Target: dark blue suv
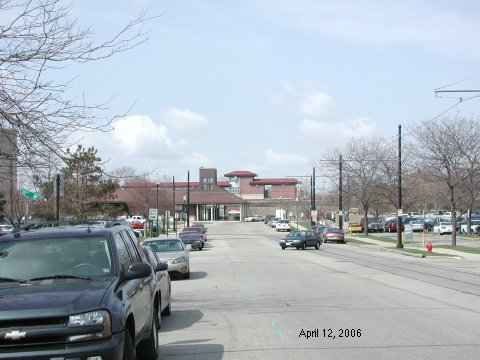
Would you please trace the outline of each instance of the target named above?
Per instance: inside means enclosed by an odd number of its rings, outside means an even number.
[[[135,359],[135,351],[138,359],[155,360],[158,354],[158,323],[159,303],[155,276],[131,228],[115,222],[91,223],[61,223],[45,224],[36,229],[25,228],[0,238],[0,359]]]

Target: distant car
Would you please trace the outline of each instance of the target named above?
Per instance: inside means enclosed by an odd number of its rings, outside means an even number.
[[[157,282],[158,288],[158,292],[160,296],[160,302],[158,310],[159,328],[161,325],[161,316],[169,316],[171,313],[171,282],[170,277],[168,271],[168,264],[165,262],[161,262],[156,253],[153,252],[149,246],[143,245],[142,246],[143,251],[148,262],[152,267],[154,271]]]
[[[168,271],[170,275],[177,274],[181,275],[184,279],[189,279],[190,277],[189,252],[180,238],[149,238],[144,240],[142,244],[150,247],[157,254],[160,261],[167,262],[168,264]]]
[[[433,231],[435,233],[437,233],[441,235],[448,233],[452,233],[452,228],[453,230],[452,223],[453,222],[440,222],[434,226]]]
[[[472,218],[471,222],[470,233],[477,233],[477,230],[480,225],[480,220],[475,219],[474,221]],[[460,232],[467,234],[467,223],[465,222],[460,225]]]
[[[322,234],[322,238],[323,242],[334,241],[338,243],[340,242],[343,243],[345,242],[344,237],[344,233],[338,228],[331,227],[323,229]]]
[[[15,229],[13,225],[7,224],[0,224],[0,236],[3,235],[5,235],[11,233]]]
[[[348,227],[349,233],[361,233],[363,230],[363,228],[361,224],[357,223],[350,223]]]
[[[146,219],[141,215],[135,215],[133,216],[132,216],[126,219],[126,221],[130,222],[137,221],[141,222],[143,225],[146,221]]]
[[[184,228],[184,230],[186,229],[193,230],[191,229],[201,232],[203,235],[203,240],[206,241],[207,241],[207,228],[205,225],[201,224],[193,224],[186,228]],[[201,230],[198,230],[199,229]]]
[[[411,227],[413,232],[419,231],[423,231],[424,229],[424,225],[423,221],[419,220],[411,220],[409,224]]]
[[[293,247],[297,249],[305,249],[308,247],[314,247],[319,250],[321,243],[321,241],[315,233],[309,230],[295,230],[288,235],[284,238],[279,241],[279,244],[284,251],[288,247]]]
[[[246,222],[261,222],[265,220],[265,216],[258,215],[255,215],[247,217],[243,220]]]
[[[368,223],[368,232],[384,232],[384,227],[382,223],[374,222],[376,223]]]
[[[387,221],[384,226],[384,231],[387,232],[397,232],[397,219],[393,219]],[[400,231],[404,231],[404,225],[405,224],[401,223],[401,227]]]
[[[316,235],[320,238],[322,237],[322,233],[323,229],[327,228],[328,226],[323,225],[320,225],[316,226],[311,226],[310,229],[315,232]]]
[[[273,217],[275,218],[271,218],[267,224],[269,226],[273,228],[276,228],[276,225],[280,219],[279,217]]]
[[[271,219],[275,217],[274,215],[266,215],[264,221],[265,224],[268,224]]]
[[[277,232],[281,231],[285,231],[290,232],[291,228],[290,222],[287,220],[279,220],[275,227]]]
[[[201,234],[203,238],[203,241],[206,242],[207,240],[207,230],[205,226],[201,224],[195,224],[197,225],[192,225],[188,227],[183,228],[181,232],[182,234],[189,233],[194,233]]]
[[[144,224],[142,222],[135,220],[130,222],[130,227],[133,229],[142,229],[144,228]]]
[[[204,239],[203,234],[196,232],[183,232],[179,234],[179,238],[182,240],[185,245],[190,245],[192,249],[197,249],[202,252],[204,245]]]

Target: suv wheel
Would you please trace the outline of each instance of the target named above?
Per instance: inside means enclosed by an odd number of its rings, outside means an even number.
[[[129,329],[125,329],[124,342],[123,356],[122,360],[133,360],[135,356],[132,339]]]
[[[315,245],[315,249],[317,249],[317,251],[320,247],[320,242],[317,241]]]
[[[306,249],[306,242],[302,242],[301,249],[304,250]]]
[[[171,298],[169,298],[167,307],[162,311],[161,315],[166,316],[170,316],[171,314]]]
[[[144,360],[156,360],[158,356],[158,329],[157,325],[159,320],[158,319],[158,315],[156,310],[154,310],[153,314],[151,331],[149,337],[140,343],[137,348],[138,358]]]

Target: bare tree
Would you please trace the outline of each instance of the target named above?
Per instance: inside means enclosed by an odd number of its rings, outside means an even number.
[[[138,17],[131,21],[105,41],[97,43],[92,39],[93,32],[87,28],[81,28],[69,15],[69,8],[62,5],[62,0],[2,0],[0,4],[0,135],[3,130],[15,131],[19,140],[16,146],[19,166],[37,170],[48,167],[48,160],[53,154],[63,159],[66,139],[75,131],[109,131],[112,119],[103,115],[108,106],[108,102],[91,104],[82,99],[71,98],[67,95],[75,76],[66,82],[59,81],[55,74],[56,70],[63,69],[75,63],[85,63],[107,58],[136,46],[147,40],[147,32],[142,31],[142,25],[148,20],[145,13],[141,12]]]
[[[421,169],[427,180],[447,186],[452,217],[452,246],[456,246],[456,236],[457,210],[462,199],[462,193],[471,183],[480,181],[480,144],[478,140],[480,136],[480,125],[478,120],[472,117],[468,118],[462,118],[457,116],[436,119],[432,121],[425,121],[413,127],[412,135],[418,144],[416,161],[417,167]]]

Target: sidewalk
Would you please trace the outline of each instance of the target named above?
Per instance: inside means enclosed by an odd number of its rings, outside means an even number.
[[[408,253],[396,248],[396,243],[392,243],[373,239],[350,235],[346,233],[345,237],[351,238],[356,240],[375,245],[385,250],[398,252],[407,255],[421,257],[421,254]],[[480,254],[474,254],[455,250],[436,247],[434,244],[432,251],[435,253],[448,254],[455,258],[458,258],[472,260],[480,260]],[[426,251],[426,249],[421,242],[404,242],[402,246],[406,249],[413,249]],[[368,245],[364,247],[369,247],[372,245]],[[432,257],[436,257],[433,254]]]

